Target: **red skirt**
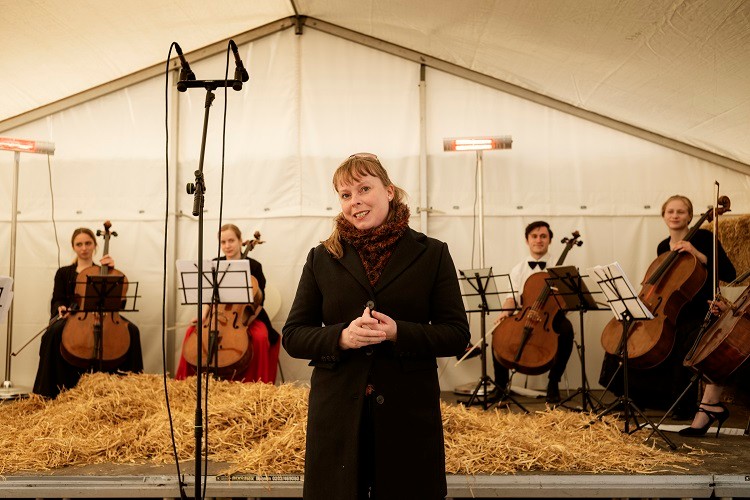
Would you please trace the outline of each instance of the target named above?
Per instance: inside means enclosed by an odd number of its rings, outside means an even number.
[[[244,374],[239,372],[232,380],[244,382],[262,382],[274,384],[276,377],[280,345],[280,340],[273,345],[269,342],[267,329],[263,321],[255,320],[248,326],[247,331],[253,351],[248,367]],[[175,376],[175,380],[183,380],[188,376],[196,375],[194,367],[188,364],[181,352],[180,358]],[[195,326],[190,326],[186,332],[184,340],[195,330]]]

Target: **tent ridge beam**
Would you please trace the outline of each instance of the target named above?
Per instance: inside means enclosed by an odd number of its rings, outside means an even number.
[[[738,172],[750,176],[750,165],[739,161],[644,129],[576,106],[493,77],[480,73],[459,65],[412,50],[392,43],[314,18],[308,17],[305,21],[306,26],[328,34],[409,60],[521,98],[648,141]]]
[[[16,116],[0,121],[0,133],[7,131],[46,117],[83,103],[109,94],[164,74],[164,62],[159,63],[106,83],[80,92]],[[233,39],[238,46],[296,26],[296,20],[292,17],[281,19],[192,51],[184,54],[192,62],[198,61],[226,51],[229,39]],[[170,71],[180,69],[179,59],[175,56],[170,60],[169,67]]]

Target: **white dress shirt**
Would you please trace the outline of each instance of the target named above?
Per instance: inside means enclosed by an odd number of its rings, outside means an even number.
[[[538,259],[530,255],[525,259],[517,263],[512,269],[509,274],[511,283],[514,291],[514,295],[509,294],[504,298],[507,299],[515,296],[515,300],[520,307],[521,303],[521,295],[524,286],[527,280],[531,275],[545,270],[555,265],[557,258],[549,252]],[[533,270],[528,262],[545,262],[546,268],[543,270],[537,265]]]

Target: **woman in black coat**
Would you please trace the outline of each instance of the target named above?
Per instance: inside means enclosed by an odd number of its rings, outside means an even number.
[[[339,166],[332,179],[342,208],[330,238],[309,252],[291,310],[283,330],[282,343],[291,356],[311,360],[312,372],[307,433],[304,491],[304,499],[349,500],[359,498],[396,499],[444,499],[446,492],[444,449],[436,357],[462,354],[470,336],[455,269],[447,245],[408,228],[409,210],[403,202],[406,194],[392,183],[376,156],[369,154],[352,155]]]

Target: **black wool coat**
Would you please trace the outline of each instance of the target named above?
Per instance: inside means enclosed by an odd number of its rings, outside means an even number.
[[[361,259],[354,248],[347,244],[343,258],[335,259],[321,245],[311,250],[305,263],[295,299],[283,330],[282,343],[291,356],[310,360],[313,367],[308,416],[304,492],[305,499],[348,500],[357,499],[361,459],[373,464],[375,498],[387,499],[442,498],[446,495],[444,448],[436,357],[453,356],[463,352],[470,338],[470,334],[454,265],[446,244],[409,229],[397,244],[375,287],[369,285]],[[375,309],[393,318],[397,324],[397,340],[366,348],[343,350],[337,345],[341,333],[355,317],[361,316],[368,301],[372,301]],[[364,404],[371,405],[374,450],[372,456],[362,457],[360,450],[360,425]],[[375,391],[366,398],[365,391],[369,383]]]

